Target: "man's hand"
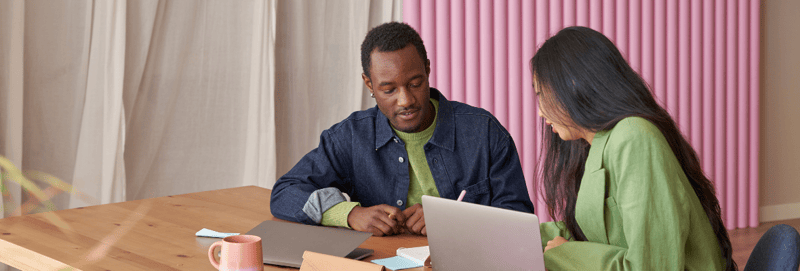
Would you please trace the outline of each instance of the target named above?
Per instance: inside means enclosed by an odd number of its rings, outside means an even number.
[[[545,252],[550,249],[557,247],[569,241],[559,235],[552,240],[547,242],[547,246],[544,249]]]
[[[425,224],[423,209],[421,204],[416,204],[403,211],[403,213],[407,219],[406,218],[405,224],[405,228],[410,232],[416,234],[427,235]]]
[[[401,210],[395,207],[384,204],[368,207],[355,206],[348,216],[347,221],[350,227],[358,231],[370,232],[375,236],[394,235],[402,232],[404,223],[406,222],[406,217]]]

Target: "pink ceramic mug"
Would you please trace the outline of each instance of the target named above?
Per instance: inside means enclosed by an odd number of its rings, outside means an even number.
[[[250,235],[237,235],[227,237],[212,244],[208,251],[209,259],[212,265],[219,270],[226,271],[240,270],[241,271],[263,271],[263,261],[261,237]],[[215,255],[215,249],[221,246],[221,251],[220,260],[217,261]]]

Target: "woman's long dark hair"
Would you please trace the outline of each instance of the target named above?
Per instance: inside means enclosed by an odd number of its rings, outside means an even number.
[[[732,249],[729,237],[722,221],[720,208],[713,184],[705,175],[694,150],[682,135],[667,111],[658,104],[643,79],[631,68],[613,43],[601,33],[586,27],[569,27],[560,31],[544,43],[531,60],[532,75],[536,88],[542,90],[539,95],[540,105],[547,110],[542,112],[552,121],[595,132],[609,130],[626,117],[637,116],[646,119],[658,127],[666,139],[700,201],[718,240],[722,255],[726,262],[725,270],[738,270],[732,258]],[[548,211],[552,217],[562,219],[568,230],[576,240],[587,240],[575,219],[575,205],[590,145],[582,140],[564,141],[550,129],[542,127],[545,149],[538,177],[543,184]]]

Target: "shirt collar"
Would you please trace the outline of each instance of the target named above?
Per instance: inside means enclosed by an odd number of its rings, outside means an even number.
[[[430,98],[437,100],[439,103],[439,109],[436,113],[437,123],[433,135],[429,142],[434,145],[453,151],[454,150],[455,132],[453,106],[436,88],[430,88]],[[375,139],[375,149],[377,150],[392,140],[395,136],[388,119],[380,110],[376,104],[376,112],[377,116],[375,119],[376,134]]]

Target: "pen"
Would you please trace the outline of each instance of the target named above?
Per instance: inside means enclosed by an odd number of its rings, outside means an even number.
[[[458,201],[462,201],[466,193],[466,190],[462,190],[462,191],[459,196],[457,200]]]

